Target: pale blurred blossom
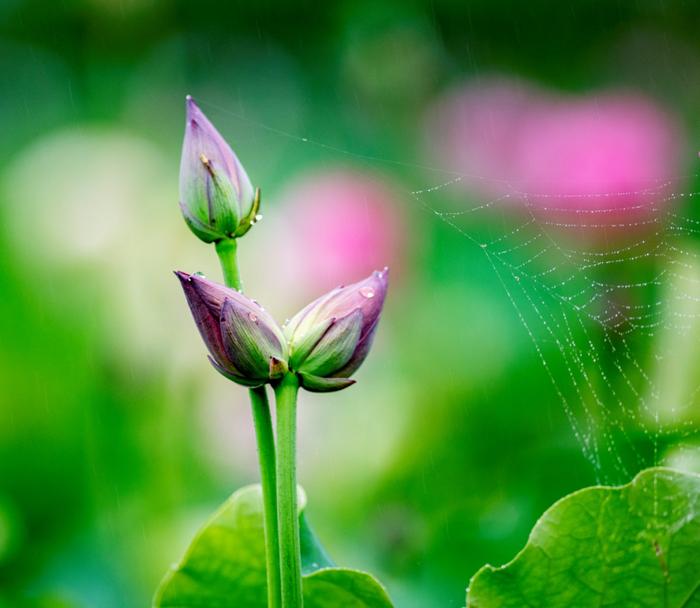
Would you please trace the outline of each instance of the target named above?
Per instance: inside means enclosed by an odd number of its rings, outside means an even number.
[[[199,270],[218,270],[216,261],[196,239],[192,238],[172,202],[176,195],[177,173],[158,148],[148,141],[120,130],[80,127],[49,133],[21,151],[4,170],[2,182],[6,203],[3,215],[3,226],[9,242],[42,286],[44,297],[58,297],[67,288],[74,306],[72,314],[76,319],[88,314],[102,320],[101,328],[114,361],[132,370],[148,370],[155,366],[172,370],[173,374],[182,369],[189,370],[204,357],[196,331],[192,331],[172,276],[172,269],[187,262]],[[173,333],[174,326],[183,328]]]
[[[200,428],[198,436],[204,438],[199,447],[203,456],[212,466],[216,474],[223,482],[239,476],[251,482],[257,479],[258,461],[248,391],[231,383],[209,367],[200,374],[205,380],[202,384],[195,407]]]

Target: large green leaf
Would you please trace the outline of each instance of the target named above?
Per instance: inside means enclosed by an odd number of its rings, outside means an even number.
[[[471,580],[467,598],[467,608],[576,608],[599,607],[700,608],[700,477],[655,467],[640,473],[630,484],[620,487],[592,487],[569,495],[550,508],[536,524],[524,549],[508,564],[499,568],[485,566]]]
[[[260,485],[241,488],[231,496],[198,533],[180,563],[173,567],[161,583],[154,600],[153,608],[266,608],[266,571],[262,511],[262,499]],[[300,525],[304,603],[305,608],[391,608],[392,604],[383,586],[368,573],[334,566],[313,533],[303,513],[305,498],[300,491]]]

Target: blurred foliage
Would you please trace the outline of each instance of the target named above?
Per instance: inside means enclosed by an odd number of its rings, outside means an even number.
[[[177,176],[185,94],[191,92],[237,150],[254,182],[262,186],[264,219],[242,244],[245,279],[284,309],[290,296],[265,282],[278,262],[273,228],[281,191],[302,171],[346,165],[398,184],[407,245],[376,348],[351,391],[322,401],[306,394],[302,400],[300,480],[309,491],[309,514],[321,538],[339,562],[376,572],[400,607],[462,606],[466,581],[483,563],[503,563],[523,545],[537,517],[556,499],[596,480],[532,346],[485,257],[457,231],[440,222],[409,193],[445,181],[422,155],[422,121],[428,103],[450,84],[496,72],[511,73],[561,90],[584,91],[605,85],[635,88],[663,102],[683,120],[689,141],[698,138],[700,44],[696,35],[700,4],[683,0],[600,3],[593,0],[433,2],[229,2],[168,0],[3,0],[0,7],[0,336],[0,606],[43,608],[147,606],[160,577],[210,511],[241,484],[256,480],[254,444],[245,398],[209,369],[170,269],[181,267],[219,276],[212,252],[190,237],[177,208]],[[676,450],[673,462],[693,463],[692,445],[667,437],[661,447]],[[475,236],[503,230],[503,219],[471,227]],[[652,448],[640,436],[639,449],[651,460]]]

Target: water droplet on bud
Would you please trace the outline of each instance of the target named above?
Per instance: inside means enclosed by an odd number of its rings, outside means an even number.
[[[205,274],[199,271],[193,273],[193,276],[196,276],[202,278],[206,278]]]
[[[375,293],[374,289],[371,287],[365,286],[367,287],[362,287],[360,290],[360,294],[364,297],[366,298],[370,298],[374,297]]]
[[[258,321],[258,317],[252,312],[250,312],[249,311],[248,316],[250,320],[251,321],[255,323]]]
[[[254,219],[257,223],[259,221],[263,218],[263,215],[261,214],[257,214]]]

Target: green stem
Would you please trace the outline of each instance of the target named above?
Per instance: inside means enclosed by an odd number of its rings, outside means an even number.
[[[225,284],[228,286],[240,291],[243,289],[237,262],[237,244],[236,239],[223,239],[216,242],[216,251],[218,255],[224,276]]]
[[[296,402],[299,385],[295,374],[288,373],[275,388],[277,407],[277,433],[278,449],[277,472],[278,496],[278,522],[280,537],[280,552],[282,603],[282,608],[301,608],[303,604],[302,596],[299,524],[297,504],[296,461]]]
[[[281,597],[279,535],[277,512],[276,453],[272,421],[265,386],[253,388],[249,391],[257,443],[263,500],[263,513],[267,574],[268,604],[269,608],[279,608],[281,604]],[[225,239],[216,243],[216,249],[227,286],[240,290],[242,286],[236,258],[237,245],[235,239]]]
[[[250,389],[250,395],[258,450],[259,464],[263,494],[263,509],[268,591],[268,606],[275,608],[281,607],[281,591],[279,553],[279,535],[277,517],[276,461],[274,437],[270,409],[265,386]]]

